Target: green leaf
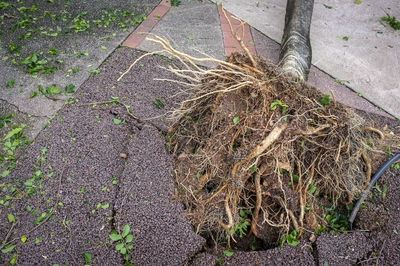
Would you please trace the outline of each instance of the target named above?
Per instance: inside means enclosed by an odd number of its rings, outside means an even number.
[[[35,97],[39,94],[38,93],[37,91],[32,91],[31,95],[29,97],[30,99]]]
[[[118,119],[114,118],[113,120],[114,124],[119,125],[122,121]]]
[[[124,238],[129,234],[130,230],[130,226],[127,224],[126,224],[123,229],[122,233],[122,237]]]
[[[34,222],[34,224],[38,225],[39,224],[46,218],[47,214],[48,213],[44,212],[41,214],[42,215],[38,217]]]
[[[163,103],[160,99],[156,98],[153,102],[154,105],[159,109],[160,109],[164,108],[164,104]]]
[[[12,251],[15,247],[17,245],[10,245],[0,251],[3,252],[1,253],[5,254]]]
[[[187,36],[187,39],[190,40],[194,40],[194,37],[192,36]]]
[[[133,245],[128,245],[127,248],[129,250],[133,249]]]
[[[61,92],[61,90],[60,89],[55,86],[57,85],[51,85],[53,86],[46,87],[45,93],[46,92],[48,94],[60,94]]]
[[[238,116],[233,118],[233,122],[235,125],[239,123],[240,118]]]
[[[15,222],[15,218],[13,214],[8,214],[8,219],[9,223],[11,223]]]
[[[14,265],[15,264],[17,260],[17,256],[18,256],[16,252],[14,255],[13,253],[13,256],[9,263],[12,265]]]
[[[251,166],[250,171],[251,173],[255,173],[257,171],[257,167],[258,166],[255,165]]]
[[[223,252],[225,256],[229,257],[232,256],[233,256],[234,252],[233,251],[225,250],[223,251],[225,252]]]
[[[65,91],[66,93],[70,93],[71,94],[75,92],[74,87],[75,89],[75,85],[74,84],[70,84],[65,87]]]
[[[6,83],[6,87],[11,88],[13,88],[15,84],[15,80],[13,79],[14,80],[10,80]]]
[[[308,190],[309,195],[310,194],[314,194],[317,188],[314,184],[310,184],[310,186]]]
[[[107,47],[103,45],[102,44],[101,49],[106,50],[107,50]]]
[[[92,255],[89,253],[83,253],[83,257],[86,263],[91,263],[92,261]]]
[[[10,171],[8,170],[4,170],[1,175],[3,178],[9,175]]]
[[[12,130],[9,132],[8,133],[4,138],[4,140],[10,139],[13,136],[21,132],[25,126],[25,124],[21,124],[20,127],[17,127]]]
[[[342,39],[346,41],[350,40],[349,39],[349,37],[348,36],[344,36]]]
[[[133,236],[134,235],[130,234],[126,236],[125,242],[128,243],[132,242],[133,238]]]
[[[276,100],[270,104],[270,110],[276,110],[279,105],[281,108],[281,113],[284,114],[287,108],[287,105],[280,100],[278,100],[280,99]]]
[[[115,248],[118,252],[119,251],[124,247],[124,243],[120,243],[116,245]]]
[[[27,238],[24,234],[21,238],[21,240],[24,244],[26,242]]]
[[[121,254],[125,255],[127,250],[126,249],[124,246],[120,251]]]
[[[330,95],[326,94],[325,93],[319,101],[320,104],[324,106],[330,105],[331,103],[330,99]]]
[[[110,233],[110,234],[109,236],[111,240],[115,241],[114,242],[122,239],[122,236],[119,234],[114,230]]]

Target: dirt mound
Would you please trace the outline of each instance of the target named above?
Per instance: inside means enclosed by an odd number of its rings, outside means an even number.
[[[325,227],[331,220],[338,229],[345,229],[347,220],[329,212],[341,205],[345,209],[363,190],[370,181],[372,169],[371,156],[380,152],[385,134],[374,128],[365,126],[363,119],[329,95],[323,95],[315,88],[305,83],[283,75],[275,66],[263,59],[237,53],[232,54],[225,62],[208,57],[195,58],[174,50],[167,40],[156,36],[150,40],[163,46],[164,51],[176,57],[182,64],[182,69],[170,67],[170,71],[190,82],[172,81],[187,85],[187,98],[171,116],[173,123],[167,135],[167,144],[175,157],[174,175],[177,184],[176,197],[184,203],[188,219],[197,233],[217,243],[231,246],[231,242],[243,237],[248,240],[253,236],[257,237],[263,247],[276,246],[280,240],[294,245],[305,232],[311,233]],[[211,69],[199,68],[194,62],[216,62],[218,67]],[[331,206],[327,212],[326,205]]]

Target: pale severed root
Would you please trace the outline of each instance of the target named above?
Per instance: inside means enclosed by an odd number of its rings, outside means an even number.
[[[364,131],[371,131],[377,133],[382,140],[384,139],[384,135],[379,129],[367,126],[366,127],[362,127],[361,130]]]
[[[313,182],[315,163],[316,159],[315,159],[311,166],[310,174],[303,192],[301,189],[299,193],[300,205],[300,214],[299,219],[300,225],[298,237],[299,238],[302,236],[304,224],[305,206],[307,203],[307,196],[309,185]]]
[[[217,192],[212,195],[209,199],[205,201],[204,205],[206,205],[214,198],[220,193],[227,187],[227,184],[224,184]]]
[[[299,219],[300,225],[298,237],[300,238],[302,234],[303,230],[303,224],[305,205],[304,198],[302,188],[302,178],[300,162],[298,160],[297,164],[298,168],[298,181],[299,195],[300,211],[300,215]]]
[[[228,189],[228,192],[225,198],[224,204],[226,213],[228,218],[228,225],[224,224],[221,220],[220,223],[220,224],[228,233],[229,231],[229,235],[232,235],[233,232],[232,231],[234,224],[234,222],[231,209],[229,205],[230,197],[230,189]]]
[[[267,167],[266,165],[263,165],[260,169],[258,173],[256,174],[254,182],[255,183],[256,199],[256,204],[255,209],[253,213],[251,226],[251,230],[255,236],[258,236],[257,229],[257,223],[259,216],[259,212],[261,208],[262,198],[261,184],[260,183],[261,175],[263,174]]]
[[[260,144],[255,147],[247,157],[248,161],[260,155],[271,145],[279,138],[283,131],[287,128],[287,124],[285,123],[274,128],[269,134]]]
[[[295,229],[298,230],[299,230],[299,226],[299,225],[293,212],[293,211],[288,209],[288,211],[287,209],[290,218]],[[302,228],[300,228],[301,232],[302,230]]]

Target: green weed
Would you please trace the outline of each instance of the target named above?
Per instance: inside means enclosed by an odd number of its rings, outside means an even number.
[[[290,234],[282,236],[280,240],[280,247],[283,247],[283,244],[286,243],[291,246],[295,247],[298,246],[299,242],[297,238],[299,231],[298,229],[294,230],[290,233]]]
[[[326,94],[325,93],[319,101],[320,104],[324,106],[330,105],[331,104],[330,95]]]
[[[238,223],[234,225],[233,229],[234,233],[239,235],[240,239],[241,238],[246,234],[247,229],[250,224],[249,223],[249,215],[251,214],[250,210],[245,210],[241,209],[239,212],[240,217]]]
[[[130,230],[130,227],[127,223],[123,228],[122,233],[119,234],[116,230],[112,231],[109,236],[112,241],[116,244],[115,249],[120,252],[121,255],[123,255],[125,261],[125,265],[132,265],[129,261],[131,257],[128,251],[133,249],[133,245],[131,243],[133,240],[133,235],[129,234]]]
[[[396,18],[395,16],[390,16],[389,12],[388,14],[387,12],[386,15],[387,16],[381,17],[381,21],[386,24],[393,28],[395,30],[400,30],[400,23]]]
[[[160,109],[164,108],[164,104],[160,99],[156,98],[153,102],[154,105],[159,109]]]
[[[14,117],[14,114],[1,114],[0,117],[0,129],[1,129],[7,125],[7,123],[10,123],[12,121],[11,118]]]
[[[181,1],[179,0],[171,0],[170,2],[170,6],[173,7],[175,6],[176,7],[180,5],[181,3]]]
[[[279,107],[281,107],[281,113],[284,114],[288,106],[280,100],[278,100],[280,99],[276,100],[270,104],[270,110],[275,110]]]

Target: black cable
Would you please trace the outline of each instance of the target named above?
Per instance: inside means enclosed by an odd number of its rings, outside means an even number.
[[[379,178],[387,169],[389,167],[395,162],[400,159],[400,153],[398,153],[383,165],[379,170],[374,176],[367,188],[363,193],[361,197],[358,201],[351,214],[349,221],[350,231],[352,228],[352,224],[363,202],[368,195],[368,194],[375,184]]]

